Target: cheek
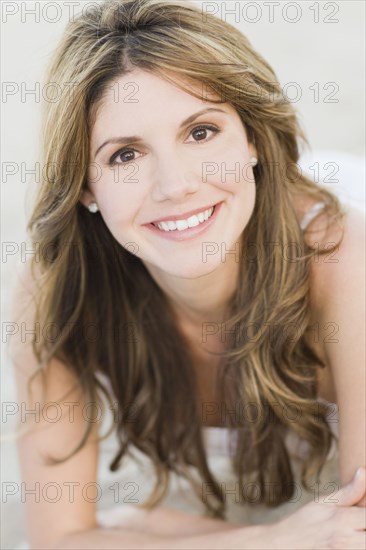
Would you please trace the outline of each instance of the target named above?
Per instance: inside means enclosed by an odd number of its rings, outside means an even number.
[[[119,231],[128,230],[137,215],[136,203],[125,200],[118,201],[118,198],[113,201],[109,201],[104,203],[101,208],[102,214],[105,222],[112,232]]]
[[[98,206],[107,225],[110,226],[118,224],[119,226],[129,223],[137,216],[139,209],[143,203],[142,188],[138,181],[134,182],[127,172],[117,167],[114,173],[108,174],[108,178],[103,177],[95,188],[94,192]],[[130,180],[126,181],[129,176]]]
[[[231,193],[252,192],[252,187],[256,185],[248,151],[236,147],[225,149],[216,160],[214,164],[214,171],[210,165],[208,172],[207,181],[226,190]]]

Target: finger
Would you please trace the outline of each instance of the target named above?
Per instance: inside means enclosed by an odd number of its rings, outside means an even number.
[[[366,489],[366,472],[365,468],[360,468],[357,472],[353,479],[346,485],[339,490],[336,495],[337,502],[336,506],[351,506],[355,505],[359,502],[365,497]]]
[[[365,508],[366,506],[366,494],[357,504],[358,507],[362,507]]]

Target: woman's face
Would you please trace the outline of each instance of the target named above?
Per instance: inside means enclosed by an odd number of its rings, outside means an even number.
[[[147,268],[185,278],[199,277],[212,271],[225,261],[226,255],[233,251],[253,212],[255,200],[255,185],[250,159],[257,151],[248,141],[245,130],[236,110],[229,104],[215,104],[203,99],[197,99],[161,78],[141,70],[135,70],[111,85],[105,100],[100,104],[92,131],[88,185],[90,191],[83,191],[81,202],[86,206],[95,201],[106,225],[119,243],[142,260]],[[190,219],[189,225],[200,224],[180,231],[185,223],[179,223],[177,229],[167,232],[151,225],[165,219],[172,221],[176,218]],[[206,222],[201,224],[200,217],[192,218],[192,211],[201,212],[215,205],[220,205]]]

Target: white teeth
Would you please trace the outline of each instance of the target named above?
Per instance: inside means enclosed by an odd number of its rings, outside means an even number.
[[[194,227],[207,220],[212,214],[214,210],[214,207],[207,210],[196,215],[192,216],[186,220],[168,221],[162,222],[156,223],[158,224],[153,224],[161,230],[165,231],[169,231],[176,230],[181,231],[186,229],[189,227]]]
[[[161,222],[162,229],[166,231],[169,231],[169,228],[166,222]]]
[[[184,230],[188,228],[188,221],[184,220],[179,220],[175,222],[176,224],[176,228],[179,230]]]
[[[199,225],[200,222],[198,217],[196,216],[198,215],[194,215],[187,219],[188,225],[190,227],[194,227],[198,225]]]

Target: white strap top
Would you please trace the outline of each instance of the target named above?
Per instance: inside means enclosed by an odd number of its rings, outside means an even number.
[[[316,203],[307,211],[300,223],[300,229],[305,230],[306,228],[314,218],[317,213],[322,209],[325,204],[324,202],[320,201]]]
[[[229,446],[230,440],[230,428],[224,427],[219,427],[203,426],[202,431],[208,456],[224,456],[228,457],[233,454]],[[308,447],[307,442],[300,439],[295,432],[292,430],[287,433],[285,440],[286,446],[291,455],[297,457],[301,458]],[[327,416],[329,425],[332,432],[339,438],[339,432],[338,428],[339,422],[338,408],[336,404],[328,402],[322,398],[318,398],[317,402],[321,402],[327,405],[330,412]],[[328,459],[334,456],[336,450],[334,439],[328,455]],[[236,442],[236,432],[233,437]]]
[[[234,428],[234,434],[231,440],[230,428],[226,427],[206,426],[202,426],[202,433],[207,453],[208,458],[219,457],[230,457],[233,453],[234,449],[230,445],[235,445],[237,433]],[[306,442],[301,441],[295,432],[291,431],[286,435],[286,445],[292,455],[298,456],[302,456],[303,450],[307,445]],[[331,410],[328,417],[330,426],[334,434],[338,437],[338,409],[337,405],[333,403],[329,403],[320,397],[317,401],[326,403]],[[111,417],[107,407],[106,413],[102,423],[104,426],[101,433],[105,433],[111,422]],[[113,393],[109,379],[102,373],[98,372],[97,377],[104,383],[111,393]],[[114,436],[112,435],[111,443],[113,448],[117,443],[112,443]],[[329,455],[333,454],[335,450],[333,445]],[[102,446],[109,447],[109,444],[102,442]],[[105,400],[104,395],[101,399]]]

